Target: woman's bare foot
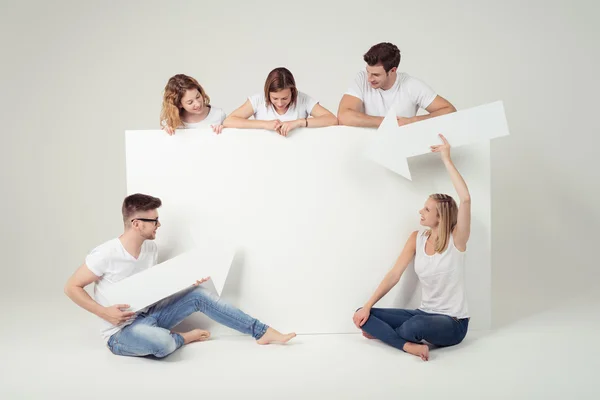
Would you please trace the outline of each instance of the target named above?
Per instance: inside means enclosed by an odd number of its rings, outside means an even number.
[[[424,361],[428,361],[429,357],[429,347],[424,344],[420,344],[408,342],[403,346],[404,351],[419,357]]]
[[[182,333],[180,333],[184,340],[184,344],[187,344],[198,341],[203,341],[207,340],[210,336],[210,332],[208,331],[203,330],[199,329],[195,329],[188,332]]]
[[[365,338],[370,339],[376,339],[375,337],[369,334],[364,331],[362,331],[362,334]]]
[[[258,339],[257,343],[261,345],[265,345],[275,343],[280,343],[282,344],[287,342],[296,336],[296,333],[283,334],[274,329],[269,327],[263,336]]]

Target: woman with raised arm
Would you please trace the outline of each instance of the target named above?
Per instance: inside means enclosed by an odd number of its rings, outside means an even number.
[[[394,266],[387,274],[366,304],[355,312],[353,320],[358,329],[362,329],[364,336],[371,339],[376,338],[394,347],[419,357],[425,361],[429,359],[429,347],[422,340],[439,347],[456,345],[464,339],[468,329],[469,317],[464,277],[466,248],[470,233],[471,211],[471,200],[467,185],[453,163],[450,156],[450,146],[444,136],[440,135],[443,144],[431,146],[431,151],[440,153],[460,201],[459,207],[451,196],[444,194],[434,194],[429,196],[420,212],[420,223],[424,228],[411,234]],[[421,306],[416,310],[371,308],[394,287],[413,258],[415,271],[422,286]]]
[[[266,80],[263,92],[250,96],[244,104],[230,114],[225,120],[223,124],[225,128],[239,128],[271,130],[283,136],[287,136],[294,128],[307,127],[313,128],[330,126],[338,124],[337,117],[311,97],[297,90],[295,80],[292,74],[288,69],[281,67],[271,71]],[[248,119],[254,116],[254,120]]]

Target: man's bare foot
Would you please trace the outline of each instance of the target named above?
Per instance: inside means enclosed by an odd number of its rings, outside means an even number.
[[[184,344],[187,344],[198,341],[203,341],[207,340],[210,336],[210,332],[208,331],[203,330],[199,329],[195,329],[188,332],[182,333],[180,333],[184,340]]]
[[[280,343],[282,344],[287,342],[296,336],[296,333],[283,334],[274,329],[269,327],[263,336],[258,339],[257,343],[261,345],[265,345],[275,343]]]
[[[362,331],[362,334],[365,338],[370,339],[376,339],[375,337],[369,334],[364,331]]]
[[[424,344],[420,344],[408,342],[403,346],[404,351],[419,357],[424,361],[428,361],[429,357],[429,347]]]

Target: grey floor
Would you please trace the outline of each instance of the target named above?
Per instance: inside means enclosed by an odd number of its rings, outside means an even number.
[[[2,310],[0,392],[0,399],[120,399],[124,398],[283,399],[371,399],[375,398],[488,399],[600,399],[600,358],[596,340],[600,331],[600,295],[589,295],[549,311],[493,331],[472,331],[460,346],[432,351],[430,361],[426,362],[356,334],[299,336],[286,346],[259,346],[249,337],[216,333],[210,341],[186,346],[164,360],[118,357],[111,354],[97,336],[97,321],[63,299],[37,304],[20,304],[14,301]]]

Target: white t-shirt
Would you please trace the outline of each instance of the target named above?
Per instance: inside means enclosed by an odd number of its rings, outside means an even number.
[[[184,124],[176,129],[186,129],[203,128],[208,127],[211,125],[218,125],[222,124],[226,117],[225,113],[222,109],[211,106],[210,107],[209,113],[204,120],[194,123],[187,123],[183,121],[181,122]],[[167,125],[166,119],[161,122],[161,124],[163,127]]]
[[[417,235],[414,268],[422,287],[421,310],[426,312],[443,314],[461,319],[469,317],[464,275],[465,271],[465,260],[466,252],[461,252],[455,247],[452,234],[446,249],[443,253],[435,253],[431,256],[426,254],[425,249],[427,238],[424,234],[427,230],[420,230]]]
[[[295,106],[287,109],[286,113],[282,115],[278,114],[272,105],[268,106],[266,105],[264,93],[260,93],[249,97],[249,101],[251,102],[254,112],[254,118],[257,120],[274,120],[278,119],[284,122],[307,118],[310,116],[314,107],[318,102],[309,96],[301,92],[298,92],[297,100]]]
[[[105,297],[104,293],[113,285],[123,279],[147,269],[157,264],[158,258],[158,250],[155,242],[148,240],[144,241],[138,258],[136,259],[129,253],[124,248],[119,238],[115,238],[104,243],[93,249],[87,256],[85,262],[90,271],[100,278],[94,285],[94,290],[93,295],[96,302],[103,306],[112,306]],[[116,326],[102,319],[104,325],[101,333],[106,340],[112,335],[133,321]]]
[[[211,105],[209,113],[204,120],[196,123],[187,123],[182,121],[185,128],[190,128],[188,129],[207,127],[211,125],[218,125],[222,124],[226,117],[225,113],[222,109],[213,107]]]
[[[393,86],[389,90],[384,90],[379,88],[375,89],[370,85],[366,71],[360,71],[357,75],[355,80],[346,93],[360,99],[363,103],[363,107],[364,111],[367,115],[385,117],[392,106],[395,107],[397,116],[410,118],[416,116],[419,108],[426,109],[433,101],[437,96],[436,92],[423,82],[403,72],[397,74],[397,78]]]

